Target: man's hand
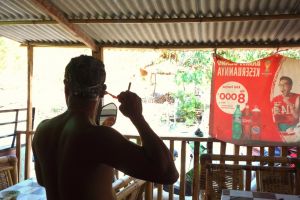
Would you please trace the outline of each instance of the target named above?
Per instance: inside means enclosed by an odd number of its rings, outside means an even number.
[[[118,95],[118,99],[121,104],[119,107],[119,109],[122,113],[125,116],[131,119],[134,119],[141,116],[142,114],[142,103],[141,99],[138,95],[134,93],[129,91],[124,91],[126,92],[122,92]]]

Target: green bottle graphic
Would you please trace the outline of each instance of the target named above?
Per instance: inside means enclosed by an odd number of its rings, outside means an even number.
[[[237,140],[239,140],[241,138],[242,134],[242,113],[240,109],[240,105],[236,105],[236,108],[233,114],[232,129],[232,139]]]

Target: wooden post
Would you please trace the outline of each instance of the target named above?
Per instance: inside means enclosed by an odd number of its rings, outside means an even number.
[[[28,44],[27,51],[28,67],[27,86],[27,113],[26,132],[26,141],[25,160],[25,179],[28,179],[30,176],[30,166],[31,158],[32,138],[32,133],[31,135],[32,127],[32,86],[33,66],[33,46],[29,45]]]
[[[92,49],[92,56],[97,59],[103,62],[104,57],[103,54],[103,48],[99,47],[98,46],[96,51],[93,51]],[[104,104],[104,100],[102,98],[101,100],[101,106],[105,105]]]
[[[92,51],[92,55],[93,57],[98,59],[99,60],[103,62],[104,58],[103,52],[103,48],[99,47],[98,49],[97,47],[97,51]]]

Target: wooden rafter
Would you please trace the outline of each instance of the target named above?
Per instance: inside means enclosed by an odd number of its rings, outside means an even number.
[[[69,21],[64,15],[62,11],[49,1],[47,0],[32,0],[32,2],[44,11],[56,21],[66,30],[76,37],[79,40],[94,51],[98,50],[97,49],[97,46],[94,40],[90,37],[79,27],[75,24],[69,22]]]
[[[94,23],[103,24],[122,24],[131,23],[129,24],[137,23],[141,24],[148,23],[190,23],[213,22],[243,22],[248,21],[281,20],[300,20],[300,14],[280,14],[278,15],[262,15],[240,16],[235,16],[215,17],[211,17],[189,18],[165,18],[143,19],[69,19],[67,23],[76,24],[90,24]],[[59,21],[51,20],[42,20],[36,19],[38,20],[16,20],[0,21],[0,25],[16,25],[37,24],[57,24]],[[36,1],[42,1],[40,0],[33,0]]]

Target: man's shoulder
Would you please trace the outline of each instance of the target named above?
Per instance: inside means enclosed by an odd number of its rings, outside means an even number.
[[[59,115],[49,119],[45,119],[41,121],[37,127],[36,132],[39,132],[43,130],[48,129],[51,127],[53,127],[60,123],[62,120],[62,118],[64,114],[60,114],[62,115]]]
[[[300,94],[296,93],[290,93],[292,97],[299,97],[300,95]]]

